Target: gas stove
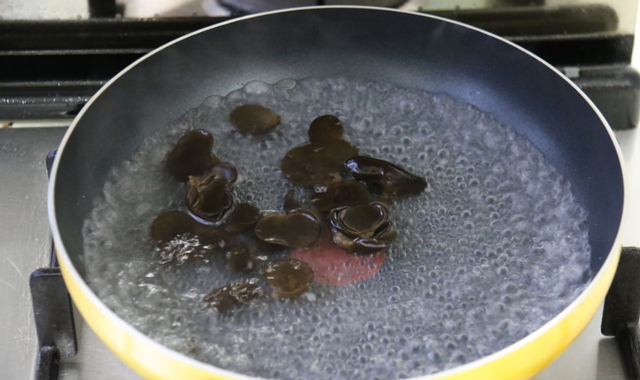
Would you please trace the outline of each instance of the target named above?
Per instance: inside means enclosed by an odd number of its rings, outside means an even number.
[[[34,378],[39,348],[36,322],[42,323],[42,314],[68,312],[70,307],[63,289],[61,298],[50,297],[50,283],[29,285],[29,278],[34,269],[51,266],[51,241],[46,214],[46,157],[57,147],[73,117],[100,86],[132,61],[165,42],[196,29],[233,17],[235,11],[226,9],[214,16],[171,19],[162,18],[135,20],[108,18],[67,21],[0,21],[0,126],[0,252],[0,298],[2,318],[0,360],[4,380]],[[533,51],[561,69],[591,96],[615,129],[627,167],[627,191],[633,194],[640,193],[640,136],[637,130],[640,80],[635,66],[630,65],[633,48],[633,34],[621,32],[602,8],[580,8],[582,13],[592,13],[570,33],[559,33],[576,14],[573,8],[526,8],[450,10],[432,13],[474,24],[503,35]],[[603,306],[587,327],[568,350],[538,376],[535,380],[578,379],[609,379],[614,380],[634,378],[626,368],[624,341],[602,335]],[[141,380],[103,345],[72,306],[73,320],[64,315],[60,323],[74,323],[77,342],[77,354],[71,332],[58,369],[48,374],[46,352],[40,351],[40,364],[46,367],[35,376],[37,380],[59,379],[64,380]],[[640,199],[630,196],[622,243],[627,247],[640,246]],[[525,27],[514,21],[519,17],[539,20]],[[94,12],[112,12],[117,8],[98,8]],[[38,326],[40,337],[50,326]],[[49,289],[39,294],[38,286]],[[605,314],[612,316],[611,304]],[[48,277],[45,269],[40,278]]]

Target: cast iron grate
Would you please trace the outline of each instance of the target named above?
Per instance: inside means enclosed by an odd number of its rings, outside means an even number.
[[[45,119],[68,118],[75,116],[97,90],[119,72],[140,57],[167,42],[195,30],[229,19],[228,17],[212,17],[141,19],[117,19],[112,17],[115,4],[103,4],[115,1],[91,0],[93,18],[88,20],[0,20],[0,89],[0,113],[4,120]],[[502,36],[532,52],[566,73],[594,102],[614,129],[634,128],[638,121],[640,93],[640,75],[630,66],[634,35],[618,32],[618,16],[610,6],[596,4],[580,6],[546,7],[542,6],[432,11],[428,13],[476,26]]]
[[[61,274],[54,248],[52,243],[50,263],[49,267],[35,270],[31,275],[29,281],[39,348],[36,366],[35,380],[57,380],[60,360],[75,356],[77,352],[77,341],[71,300]],[[51,170],[56,151],[52,151],[46,157],[47,173]]]
[[[614,336],[616,340],[626,368],[628,379],[640,379],[640,330],[639,326],[640,310],[640,248],[634,247],[625,247],[622,251],[616,274],[611,287],[606,297],[601,327],[601,332],[606,336]]]

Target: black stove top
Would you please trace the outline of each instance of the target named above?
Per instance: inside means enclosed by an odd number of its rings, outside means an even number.
[[[72,118],[102,85],[121,70],[145,54],[167,42],[195,30],[231,19],[228,17],[206,17],[163,19],[121,19],[105,17],[82,20],[0,20],[0,95],[0,114],[3,120]],[[609,6],[596,4],[585,6],[494,8],[482,9],[433,11],[429,13],[467,23],[503,36],[538,55],[563,71],[592,98],[615,130],[631,128],[638,122],[639,74],[630,66],[634,35],[617,32],[618,20],[616,13]]]

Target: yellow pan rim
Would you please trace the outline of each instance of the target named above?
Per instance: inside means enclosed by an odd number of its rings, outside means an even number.
[[[124,321],[112,311],[94,294],[73,265],[62,241],[57,223],[55,207],[55,185],[60,160],[71,135],[86,111],[99,96],[114,82],[139,63],[165,48],[197,34],[232,23],[265,15],[314,9],[342,8],[349,9],[360,9],[402,13],[444,21],[490,36],[523,52],[544,65],[573,87],[593,109],[607,131],[617,154],[622,173],[623,185],[626,189],[625,167],[620,148],[612,130],[601,113],[589,98],[570,80],[554,67],[537,56],[506,39],[478,28],[455,21],[436,16],[388,8],[361,6],[323,6],[294,8],[246,16],[213,25],[191,33],[170,42],[156,49],[134,62],[104,85],[90,100],[74,120],[63,138],[54,162],[48,189],[48,216],[56,249],[65,281],[74,301],[89,324],[106,344],[124,361],[140,374],[159,379],[170,379],[146,367],[149,363],[132,360],[128,353],[115,350],[110,332],[97,329],[98,324],[107,322],[129,338],[134,346],[146,351],[142,357],[159,359],[150,361],[168,368],[175,368],[182,378],[197,379],[226,379],[253,380],[257,379],[203,363],[172,350],[152,340]],[[524,379],[532,377],[557,357],[577,336],[584,328],[604,298],[612,280],[620,257],[622,227],[627,217],[627,210],[623,208],[622,216],[616,237],[607,258],[594,278],[578,297],[560,313],[537,330],[519,341],[493,354],[455,368],[434,374],[414,378],[414,380],[457,379]],[[561,339],[551,339],[559,333]],[[625,205],[628,194],[625,190]],[[98,313],[100,318],[91,318]],[[550,341],[555,345],[549,346]]]

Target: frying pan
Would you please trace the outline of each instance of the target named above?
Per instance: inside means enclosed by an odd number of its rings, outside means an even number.
[[[49,190],[49,217],[61,269],[70,294],[84,318],[111,350],[141,375],[149,379],[245,379],[249,377],[205,364],[168,349],[146,337],[109,310],[87,285],[83,255],[82,225],[92,206],[92,200],[101,193],[109,171],[136,151],[141,142],[157,128],[201,103],[211,93],[225,94],[253,80],[274,83],[284,78],[337,75],[394,83],[399,86],[447,93],[492,114],[500,123],[516,127],[517,132],[529,139],[570,182],[576,199],[588,213],[593,278],[581,294],[564,310],[532,334],[502,350],[478,360],[422,379],[523,379],[532,377],[554,359],[580,333],[604,298],[615,272],[621,248],[619,236],[624,206],[623,170],[620,153],[611,130],[598,110],[579,89],[550,65],[506,40],[466,25],[431,16],[385,9],[358,7],[318,7],[286,10],[247,17],[205,28],[165,45],[137,61],[105,85],[84,108],[65,135],[53,168]]]

